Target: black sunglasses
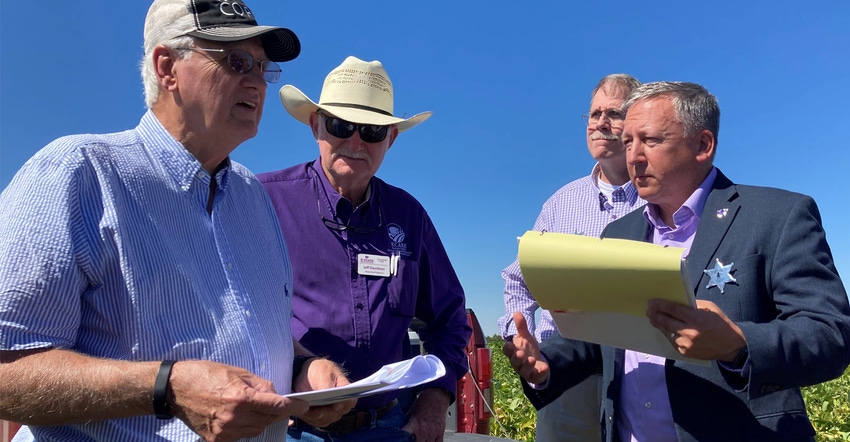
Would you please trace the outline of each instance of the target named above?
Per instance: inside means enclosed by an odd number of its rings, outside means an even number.
[[[323,222],[328,228],[339,231],[347,231],[360,234],[369,234],[375,232],[383,226],[382,208],[378,200],[378,212],[379,220],[378,225],[373,227],[367,226],[354,226],[336,221],[325,217],[322,212],[322,205],[319,193],[319,179],[318,172],[311,163],[310,168],[316,175],[315,179],[313,180],[315,193],[317,198],[317,206],[318,212]],[[333,209],[330,210],[333,214]],[[334,219],[336,216],[334,213]]]
[[[227,53],[226,57],[220,61],[234,71],[241,74],[249,74],[255,65],[258,65],[263,74],[264,80],[269,83],[278,83],[281,73],[281,67],[275,62],[267,59],[261,60],[256,60],[249,52],[239,49],[233,49],[229,50],[214,48],[184,47],[178,47],[173,49],[181,50],[224,53]]]
[[[324,118],[326,131],[335,137],[342,139],[346,139],[352,136],[355,132],[359,133],[360,137],[364,142],[371,143],[377,143],[383,141],[386,137],[390,126],[359,124],[352,123],[339,118],[325,115],[321,112],[317,112]]]

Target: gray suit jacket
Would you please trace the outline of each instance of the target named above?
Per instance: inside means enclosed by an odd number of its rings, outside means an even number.
[[[850,362],[850,308],[844,287],[835,268],[815,202],[808,196],[771,188],[736,185],[719,172],[708,198],[687,261],[695,298],[713,301],[742,329],[748,344],[750,372],[746,379],[713,363],[708,367],[668,360],[666,364],[667,386],[676,429],[681,441],[811,441],[814,431],[807,417],[799,387],[823,382],[840,376]],[[547,389],[537,390],[525,385],[525,393],[538,409],[550,402],[562,392],[591,374],[601,370],[603,375],[603,403],[600,416],[604,440],[617,441],[616,423],[624,358],[624,350],[555,337],[541,343],[541,350],[550,364],[551,374]],[[651,228],[642,215],[642,210],[638,210],[610,224],[601,236],[646,241],[652,241]],[[702,270],[714,267],[715,259],[733,265],[732,275],[738,282],[726,285],[722,295],[717,287],[707,288],[708,280]]]

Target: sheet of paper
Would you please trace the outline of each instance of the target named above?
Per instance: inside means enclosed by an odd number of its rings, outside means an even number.
[[[573,339],[641,352],[664,357],[669,359],[685,361],[708,366],[709,362],[685,357],[673,348],[670,342],[664,334],[650,324],[647,318],[642,318],[626,314],[598,312],[562,312],[552,311],[552,316],[561,335]]]
[[[665,336],[651,325],[645,315],[649,298],[665,299],[695,307],[695,299],[689,288],[682,248],[666,247],[649,243],[618,239],[601,239],[578,235],[529,231],[520,238],[518,255],[522,275],[529,290],[541,307],[551,312],[561,335],[569,338],[643,352],[678,360],[685,360],[702,364],[708,363],[686,358],[675,351]]]
[[[295,398],[306,401],[312,406],[326,405],[352,398],[358,398],[388,391],[409,388],[433,381],[445,375],[445,367],[438,357],[432,355],[417,355],[410,359],[386,365],[368,377],[345,386],[316,391],[286,394],[285,397]]]

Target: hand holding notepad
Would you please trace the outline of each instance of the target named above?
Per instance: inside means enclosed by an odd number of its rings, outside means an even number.
[[[647,302],[651,299],[664,299],[695,307],[696,303],[688,281],[683,255],[684,249],[622,239],[601,239],[578,235],[529,231],[520,238],[518,258],[524,280],[530,292],[541,307],[550,311],[560,333],[564,337],[658,355],[672,359],[685,360],[702,364],[708,363],[684,357],[673,348],[665,335],[650,324],[646,316]]]

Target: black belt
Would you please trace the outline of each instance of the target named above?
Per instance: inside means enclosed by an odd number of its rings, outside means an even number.
[[[333,423],[321,428],[311,426],[302,420],[296,419],[296,427],[302,427],[306,426],[314,429],[319,432],[326,433],[349,433],[371,424],[373,411],[374,411],[377,420],[383,417],[394,407],[399,403],[395,399],[382,407],[363,409],[354,409],[343,415],[340,419]]]

